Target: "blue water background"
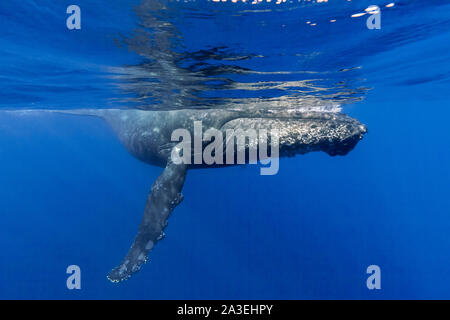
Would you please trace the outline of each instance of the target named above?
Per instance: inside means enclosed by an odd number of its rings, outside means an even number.
[[[366,1],[331,1],[327,6],[308,6],[302,9],[272,12],[264,27],[258,26],[262,16],[255,13],[232,19],[233,6],[199,2],[186,4],[217,8],[210,18],[193,15],[187,20],[173,19],[183,35],[186,52],[223,45],[233,51],[267,55],[270,65],[251,58],[245,62],[251,69],[334,71],[358,67],[349,73],[334,75],[332,81],[342,76],[354,88],[364,88],[361,101],[344,105],[344,111],[367,125],[370,131],[351,153],[344,157],[331,157],[320,152],[281,160],[279,173],[274,176],[260,176],[256,166],[190,171],[183,190],[184,201],[173,213],[166,231],[167,237],[156,246],[147,265],[127,282],[117,285],[106,280],[106,274],[122,260],[136,232],[150,187],[162,170],[139,162],[126,152],[111,129],[100,119],[60,115],[37,114],[28,116],[0,113],[0,298],[114,299],[313,299],[450,298],[450,169],[449,98],[450,78],[450,5],[444,1],[399,1],[391,11],[382,7],[382,30],[367,30],[364,17],[358,20],[348,17],[374,3]],[[140,63],[141,57],[114,43],[115,34],[127,35],[136,25],[136,17],[131,7],[139,1],[78,1],[83,15],[82,31],[70,31],[65,28],[67,4],[53,1],[3,1],[0,5],[0,109],[101,108],[127,104],[111,98],[133,95],[119,90],[108,68]],[[82,290],[67,291],[65,269],[72,264],[80,265],[82,272]],[[366,286],[366,267],[373,264],[380,265],[382,273],[382,290],[369,291]],[[317,59],[307,62],[294,58],[296,53],[323,52]],[[311,28],[305,21],[315,19],[323,23]],[[336,24],[326,24],[335,12],[339,13]]]

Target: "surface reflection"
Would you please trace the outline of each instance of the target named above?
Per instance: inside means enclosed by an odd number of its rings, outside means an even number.
[[[203,16],[205,20],[216,18],[214,9],[210,7],[200,9],[187,6],[177,2],[154,0],[144,0],[135,9],[138,27],[129,34],[118,39],[117,43],[140,56],[141,60],[139,64],[111,68],[110,71],[120,90],[127,95],[119,101],[140,109],[155,110],[167,110],[191,108],[263,109],[272,111],[280,109],[339,111],[342,104],[361,100],[367,89],[359,86],[357,78],[359,67],[352,67],[329,71],[325,70],[269,70],[276,56],[262,52],[254,52],[255,48],[240,46],[223,46],[218,38],[217,45],[197,50],[188,50],[184,42],[183,33],[177,23],[190,16]],[[300,52],[290,57],[292,66],[303,65],[315,66],[312,61],[322,53],[305,54]]]

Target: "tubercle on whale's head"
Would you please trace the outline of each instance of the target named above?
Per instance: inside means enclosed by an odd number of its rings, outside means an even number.
[[[280,156],[286,155],[289,156],[292,152],[295,154],[302,154],[313,151],[323,151],[331,156],[344,155],[348,154],[354,148],[367,132],[367,127],[355,119],[340,113],[329,113],[327,114],[320,114],[308,116],[303,120],[293,120],[293,122],[287,124],[287,128],[282,126],[287,133],[280,135]]]
[[[342,129],[340,133],[342,135],[335,138],[337,139],[329,138],[328,143],[325,143],[321,150],[327,153],[331,156],[341,155],[341,156],[345,155],[355,148],[357,144],[364,136],[368,131],[366,126],[354,120],[356,123],[346,124]]]

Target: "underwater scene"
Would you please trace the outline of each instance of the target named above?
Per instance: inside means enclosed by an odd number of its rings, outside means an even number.
[[[450,299],[450,2],[446,0],[114,0],[75,0],[71,2],[44,0],[2,0],[0,10],[0,299],[115,299],[183,300],[414,299]]]

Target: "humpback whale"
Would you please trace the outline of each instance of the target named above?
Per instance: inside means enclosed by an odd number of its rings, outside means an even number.
[[[357,120],[341,113],[312,111],[276,112],[250,110],[240,111],[220,109],[155,111],[132,109],[88,109],[57,112],[100,117],[109,123],[125,147],[134,157],[149,164],[164,167],[163,171],[153,184],[149,193],[138,232],[128,252],[122,262],[107,275],[108,279],[113,282],[119,282],[127,279],[140,270],[141,266],[146,263],[151,250],[164,236],[164,230],[167,225],[169,216],[183,198],[181,193],[188,170],[209,168],[221,166],[216,164],[212,166],[204,163],[175,163],[172,158],[172,152],[177,144],[171,140],[172,131],[181,128],[194,134],[194,121],[202,121],[203,130],[213,128],[223,132],[229,129],[240,129],[245,130],[253,128],[278,130],[278,140],[279,156],[284,157],[316,151],[322,151],[332,156],[344,155],[353,149],[367,131],[366,127]],[[245,146],[247,150],[251,147],[247,142]],[[202,148],[206,147],[202,142]]]
[[[236,61],[259,56],[259,54],[237,54],[223,46],[193,52],[173,49],[183,41],[180,33],[168,17],[178,14],[178,9],[161,0],[143,0],[134,10],[138,19],[138,28],[118,42],[142,58],[139,64],[110,69],[122,90],[134,97],[131,101],[138,102],[136,109],[101,109],[49,110],[45,111],[103,118],[113,129],[129,153],[143,162],[165,168],[151,187],[138,231],[128,252],[120,263],[107,276],[110,281],[119,282],[127,279],[137,272],[147,260],[150,252],[163,237],[171,213],[182,200],[182,190],[188,170],[214,168],[233,164],[223,161],[212,165],[203,161],[178,162],[172,157],[179,144],[171,138],[175,130],[182,129],[195,137],[196,130],[195,123],[200,121],[202,125],[202,138],[210,128],[220,132],[223,141],[219,144],[223,147],[230,145],[226,132],[230,130],[245,132],[251,129],[256,130],[276,131],[277,157],[288,157],[320,150],[332,156],[344,155],[351,151],[367,132],[366,126],[337,110],[322,109],[323,105],[343,104],[341,97],[353,92],[343,92],[340,85],[327,89],[315,87],[309,80],[297,79],[286,83],[282,80],[264,81],[260,83],[249,79],[240,83],[232,79],[229,74],[247,75],[260,74],[278,74],[278,71],[271,72],[248,69],[238,65],[218,63],[223,60]],[[219,94],[210,98],[199,93],[215,90],[240,90],[249,88],[253,90],[284,89],[291,86],[307,90],[300,97],[288,95],[266,99],[244,97],[237,99],[228,99]],[[242,146],[233,138],[233,157],[238,158],[240,150],[250,155],[253,143],[249,141]],[[200,146],[202,154],[210,146],[202,139]],[[19,113],[42,112],[43,110],[15,111]],[[323,100],[318,94],[318,90],[326,95]],[[268,160],[269,156],[263,159],[260,152],[258,160]],[[288,73],[290,79],[295,73]],[[206,62],[213,59],[215,63]]]

